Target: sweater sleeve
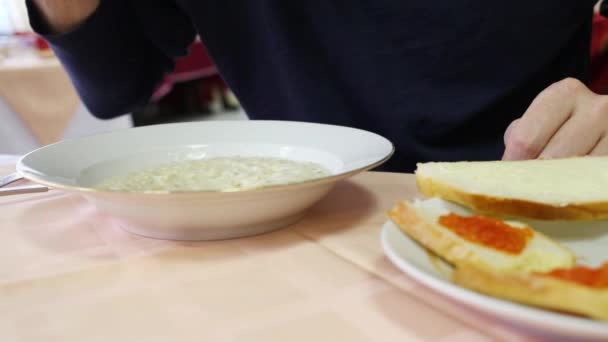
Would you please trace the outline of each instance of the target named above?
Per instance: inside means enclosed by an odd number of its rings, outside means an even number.
[[[134,6],[130,0],[101,0],[100,5],[93,14],[75,29],[65,34],[50,34],[36,6],[31,0],[26,0],[32,29],[48,41],[57,56],[62,62],[82,100],[91,113],[99,118],[112,118],[132,111],[138,106],[147,102],[165,73],[171,71],[174,65],[173,58],[187,54],[187,46],[195,39],[195,31],[188,16],[179,9],[172,0],[155,0],[138,7]]]

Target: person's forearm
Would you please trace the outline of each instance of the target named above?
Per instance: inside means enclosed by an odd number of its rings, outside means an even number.
[[[100,0],[32,0],[35,4],[44,18],[49,29],[54,33],[64,33],[73,29],[94,13],[99,5]]]

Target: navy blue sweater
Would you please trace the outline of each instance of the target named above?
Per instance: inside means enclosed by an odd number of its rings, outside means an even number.
[[[477,0],[440,1],[418,0],[266,0],[246,1],[224,0],[102,0],[99,8],[86,22],[70,33],[46,37],[67,69],[84,103],[97,117],[108,118],[128,112],[147,101],[164,74],[172,69],[174,57],[183,55],[198,32],[222,74],[251,118],[309,121],[352,126],[374,131],[392,140],[396,146],[396,155],[383,169],[410,172],[418,161],[441,160],[484,160],[500,158],[503,150],[503,132],[510,122],[521,115],[535,96],[551,83],[567,77],[585,80],[588,72],[590,31],[593,0],[521,0],[499,1]],[[47,32],[34,6],[28,3],[32,25],[40,34]]]

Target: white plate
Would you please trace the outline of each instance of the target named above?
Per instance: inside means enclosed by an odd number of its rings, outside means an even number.
[[[419,282],[445,295],[465,304],[497,317],[542,333],[571,338],[590,338],[608,340],[608,324],[588,319],[562,314],[501,300],[472,291],[452,283],[449,279],[451,268],[434,257],[430,256],[427,250],[401,231],[391,220],[384,224],[381,237],[384,252],[393,264]],[[576,255],[583,256],[580,262],[590,265],[598,265],[608,259],[608,222],[604,221],[581,223],[556,222],[556,223],[529,221],[532,227],[559,241],[573,250]]]
[[[288,225],[302,217],[307,209],[327,194],[336,182],[383,163],[391,156],[394,147],[388,140],[376,134],[358,129],[320,124],[277,121],[213,121],[149,126],[123,130],[56,143],[29,153],[18,162],[17,169],[25,178],[51,187],[81,194],[102,211],[117,219],[126,230],[139,234],[163,239],[200,240],[232,238],[262,233]],[[331,172],[331,176],[295,184],[235,192],[220,192],[216,191],[133,193],[96,190],[95,186],[107,178],[162,163],[206,158],[218,156],[252,156],[275,157],[319,163]]]

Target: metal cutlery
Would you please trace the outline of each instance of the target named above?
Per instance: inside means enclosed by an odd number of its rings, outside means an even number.
[[[20,181],[24,179],[19,173],[15,172],[7,176],[0,178],[0,196],[4,196],[13,195],[33,193],[45,192],[49,190],[49,188],[45,186],[37,185],[15,186],[11,187],[5,187],[8,185]]]

